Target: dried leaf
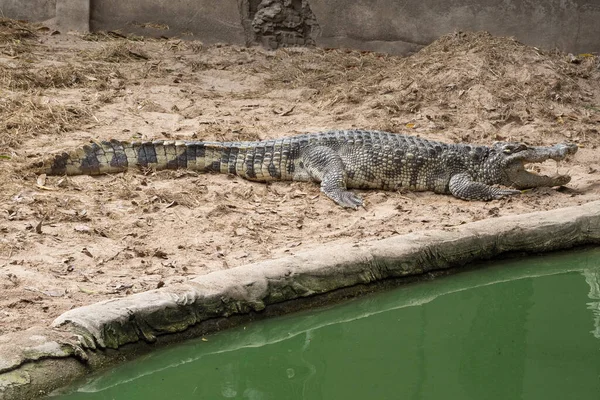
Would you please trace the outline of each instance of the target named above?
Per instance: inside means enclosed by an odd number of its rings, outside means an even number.
[[[54,191],[58,189],[56,189],[45,186],[46,180],[46,174],[42,174],[38,176],[36,180],[36,186],[41,189],[50,191]]]
[[[164,251],[160,249],[156,249],[153,255],[153,256],[159,258],[166,259],[168,258],[168,254]]]
[[[91,294],[95,294],[96,292],[92,290],[88,289],[78,286],[78,289],[83,293],[91,295]]]
[[[277,110],[273,110],[274,113],[279,115],[282,116],[287,116],[291,114],[294,110],[295,109],[295,105],[290,108],[286,110],[281,109]]]
[[[114,290],[117,291],[121,291],[132,288],[133,286],[133,284],[120,284],[116,286],[115,286]]]
[[[42,232],[42,228],[43,222],[45,218],[42,218],[35,227],[35,232],[39,234],[43,233]]]
[[[33,287],[25,287],[24,289],[29,291],[41,293],[47,296],[52,297],[61,297],[65,295],[67,290],[63,289],[43,290],[38,289]]]
[[[93,256],[89,250],[85,247],[81,250],[81,252],[89,257],[93,258]]]
[[[46,174],[42,174],[37,177],[36,182],[38,186],[45,186],[46,180]]]
[[[85,233],[89,233],[91,232],[91,228],[89,226],[85,225],[76,225],[74,228],[75,231]]]

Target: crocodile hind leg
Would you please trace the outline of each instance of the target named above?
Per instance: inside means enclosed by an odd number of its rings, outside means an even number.
[[[450,191],[455,197],[466,200],[475,200],[486,201],[503,198],[504,197],[521,193],[519,190],[497,188],[480,182],[473,181],[470,175],[466,173],[461,173],[453,176],[450,180],[449,187]]]
[[[340,206],[355,209],[363,205],[362,198],[347,190],[346,181],[346,174],[342,160],[338,154],[331,148],[324,146],[314,146],[304,150],[302,156],[302,162],[305,170],[313,180],[321,183],[321,191]]]

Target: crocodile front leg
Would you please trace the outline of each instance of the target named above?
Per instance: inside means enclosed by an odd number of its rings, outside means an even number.
[[[460,173],[455,175],[450,179],[449,188],[450,191],[455,197],[466,200],[472,200],[487,201],[502,198],[511,195],[515,195],[520,193],[520,190],[504,189],[497,188],[480,182],[473,181],[470,175],[466,173]]]
[[[342,160],[338,154],[331,148],[324,146],[314,146],[304,150],[302,156],[302,160],[304,168],[313,180],[321,183],[321,191],[340,206],[355,209],[363,205],[362,198],[347,190],[346,181],[346,174]]]

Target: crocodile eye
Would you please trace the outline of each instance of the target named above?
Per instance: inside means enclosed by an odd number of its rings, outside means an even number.
[[[523,144],[510,144],[512,145],[507,145],[503,148],[502,152],[505,154],[510,154],[526,150],[528,149],[527,145]]]

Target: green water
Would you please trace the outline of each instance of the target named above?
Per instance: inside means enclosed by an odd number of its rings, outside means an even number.
[[[229,331],[207,336],[208,341],[198,340],[158,351],[88,380],[55,400],[218,399],[328,400],[403,399],[545,399],[600,399],[600,248],[561,254],[495,263],[480,269],[430,281],[408,285],[327,308],[254,323]]]

